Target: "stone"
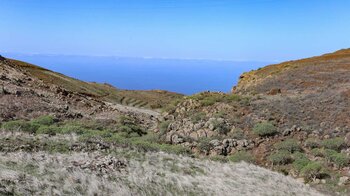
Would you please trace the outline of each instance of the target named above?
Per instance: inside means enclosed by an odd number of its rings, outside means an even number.
[[[315,184],[318,184],[322,181],[320,179],[316,179],[312,182]]]
[[[346,134],[344,140],[348,147],[349,145],[350,147],[350,132]]]
[[[338,184],[339,186],[346,185],[349,181],[349,177],[345,176],[341,177],[340,176]]]
[[[222,143],[217,139],[213,140],[212,139],[209,143],[215,147],[220,146]]]
[[[298,181],[302,183],[305,183],[305,179],[303,178],[297,178],[297,182]]]
[[[285,129],[282,133],[283,136],[287,136],[291,134],[292,130],[291,132],[291,129]]]
[[[174,144],[180,144],[184,142],[184,139],[178,135],[176,134],[174,134],[171,138],[171,143]]]

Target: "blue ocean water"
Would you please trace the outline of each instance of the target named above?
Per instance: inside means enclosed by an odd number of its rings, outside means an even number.
[[[120,89],[141,90],[161,89],[181,93],[188,95],[204,91],[216,91],[229,92],[232,86],[236,85],[239,77],[244,72],[259,68],[272,62],[247,62],[204,60],[184,60],[168,59],[134,58],[83,56],[57,55],[30,55],[4,54],[4,56],[24,61],[41,66],[60,73],[82,80],[104,83],[108,83]]]

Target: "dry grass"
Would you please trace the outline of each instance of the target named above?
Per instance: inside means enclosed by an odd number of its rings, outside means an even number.
[[[75,134],[49,136],[44,134],[34,135],[22,132],[5,132],[0,132],[0,134],[5,140],[12,141],[12,145],[17,149],[9,150],[3,141],[0,146],[0,195],[232,195],[232,193],[239,195],[318,195],[321,194],[292,178],[254,165],[241,162],[237,164],[217,162],[205,159],[197,159],[184,156],[159,152],[151,152],[137,151],[119,147],[107,150],[88,148],[75,151],[71,150],[60,153],[56,150],[44,150],[47,148],[38,148],[27,151],[22,149],[21,145],[25,148],[21,141],[32,141],[39,145],[38,140],[42,143],[64,143],[76,146],[83,146],[87,144],[79,139]]]
[[[107,172],[74,166],[76,162],[86,164],[94,164],[107,156],[98,152],[62,154],[49,154],[45,152],[25,153],[26,152],[0,153],[0,193],[4,194],[27,195],[120,195],[230,195],[234,194],[239,195],[320,195],[321,194],[289,177],[252,165],[243,162],[236,164],[232,164],[201,160],[162,153],[154,153],[140,154],[136,152],[126,152],[122,150],[114,153],[114,157],[124,160],[128,157],[126,169],[112,169]]]

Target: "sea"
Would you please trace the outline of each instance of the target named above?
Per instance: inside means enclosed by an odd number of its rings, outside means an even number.
[[[231,88],[237,84],[239,77],[242,73],[262,67],[274,62],[246,61],[211,60],[195,59],[176,59],[154,58],[123,57],[107,56],[64,55],[23,54],[2,54],[3,56],[31,63],[80,80],[92,82],[107,83],[112,85],[119,89],[138,90],[152,90],[159,89],[189,95],[205,91],[209,91],[230,92]]]

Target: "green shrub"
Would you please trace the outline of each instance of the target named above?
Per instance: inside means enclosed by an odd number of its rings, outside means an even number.
[[[68,124],[63,126],[61,131],[65,134],[66,133],[75,133],[79,135],[80,135],[87,131],[87,129],[81,126],[77,125],[72,125]]]
[[[217,121],[219,120],[215,120],[213,121],[212,121],[215,131],[219,132],[219,134],[226,135],[230,130],[228,126],[223,122]]]
[[[198,147],[201,152],[209,153],[209,152],[213,147],[211,143],[210,144],[211,139],[206,137],[203,137],[199,139],[198,142]]]
[[[121,116],[119,120],[119,124],[121,125],[118,129],[118,131],[126,133],[130,137],[141,136],[146,134],[147,132],[142,128],[135,123],[135,120],[130,117],[126,116]]]
[[[40,117],[39,117],[31,121],[31,122],[36,124],[49,126],[54,124],[55,122],[55,121],[54,117],[50,116],[42,116]]]
[[[245,139],[246,137],[246,135],[243,130],[239,128],[235,128],[233,131],[229,132],[228,136],[234,139],[239,139],[237,140]]]
[[[2,124],[2,129],[6,130],[7,131],[21,131],[31,133],[35,133],[40,126],[41,125],[34,124],[27,121],[19,120],[15,120],[17,121],[12,121],[6,122]]]
[[[331,157],[335,154],[339,152],[336,151],[331,149],[323,149],[323,158],[324,156],[327,161],[331,161]]]
[[[306,165],[306,166],[302,168],[301,173],[307,181],[309,181],[318,178],[322,178],[322,177],[326,172],[325,168],[323,167],[321,163],[317,162],[311,162]]]
[[[323,140],[322,142],[322,146],[327,149],[330,149],[338,151],[342,149],[345,145],[344,139],[339,137],[335,138],[332,138]]]
[[[215,155],[217,156],[212,156],[211,155],[210,160],[219,162],[226,163],[228,160],[229,159],[225,156]]]
[[[153,132],[151,132],[147,133],[148,134],[141,136],[143,137],[139,138],[143,140],[146,141],[153,143],[161,143],[162,141],[160,138],[159,134],[157,134]]]
[[[299,172],[307,165],[311,162],[306,156],[306,155],[300,152],[297,152],[292,155],[294,161],[293,162],[293,167]]]
[[[162,109],[163,112],[167,112],[172,113],[176,110],[178,104],[182,102],[184,100],[182,99],[176,99],[174,100],[173,100],[168,104],[164,107]]]
[[[159,131],[160,135],[163,135],[167,133],[168,129],[169,126],[171,122],[169,121],[164,121],[160,123],[159,126]]]
[[[105,130],[94,130],[88,129],[82,133],[79,138],[80,141],[86,141],[92,139],[103,139],[107,141],[112,141],[112,137],[115,136],[120,136],[120,133],[113,133],[109,131]]]
[[[38,134],[43,134],[56,135],[57,133],[61,133],[61,128],[56,126],[42,126],[35,132]]]
[[[301,151],[302,150],[298,143],[298,141],[294,139],[288,139],[286,140],[275,144],[275,148],[278,150],[285,150],[290,152],[291,153],[298,151]]]
[[[339,167],[347,166],[348,165],[350,160],[348,156],[347,155],[342,153],[338,153],[337,151],[329,149],[325,149],[327,150],[324,150],[324,155],[327,161],[331,162],[338,166]]]
[[[239,162],[243,161],[249,163],[254,163],[255,161],[255,160],[254,156],[250,153],[246,151],[239,151],[228,157],[229,160],[233,162]]]
[[[272,154],[268,157],[268,160],[274,164],[275,165],[283,165],[291,163],[293,161],[291,155],[289,151],[281,150],[283,151],[278,151]]]
[[[67,142],[63,141],[61,142],[50,142],[46,143],[45,148],[44,150],[49,151],[51,153],[66,153],[70,151],[70,146]]]
[[[312,155],[319,157],[324,157],[325,155],[325,150],[323,149],[317,148],[315,148],[311,150]]]
[[[312,149],[317,148],[319,148],[321,146],[320,141],[319,139],[313,138],[308,138],[305,142],[305,146]]]
[[[276,134],[277,133],[277,129],[272,123],[268,122],[263,122],[256,124],[253,129],[253,132],[258,135],[262,137],[272,136]]]
[[[204,119],[205,119],[206,115],[204,112],[197,112],[199,113],[194,113],[196,114],[192,115],[191,119],[193,123],[196,123]]]
[[[237,102],[242,100],[241,96],[233,94],[227,94],[211,92],[202,92],[204,93],[199,93],[188,97],[189,99],[193,99],[199,101],[202,106],[209,106],[214,104],[218,102],[222,102],[226,103]]]
[[[225,118],[226,114],[227,115],[225,111],[220,111],[216,113],[212,116],[215,118]]]
[[[350,158],[349,160],[349,158],[346,154],[340,153],[335,153],[337,154],[333,154],[331,157],[332,162],[336,164],[339,168],[340,167],[348,166]]]

